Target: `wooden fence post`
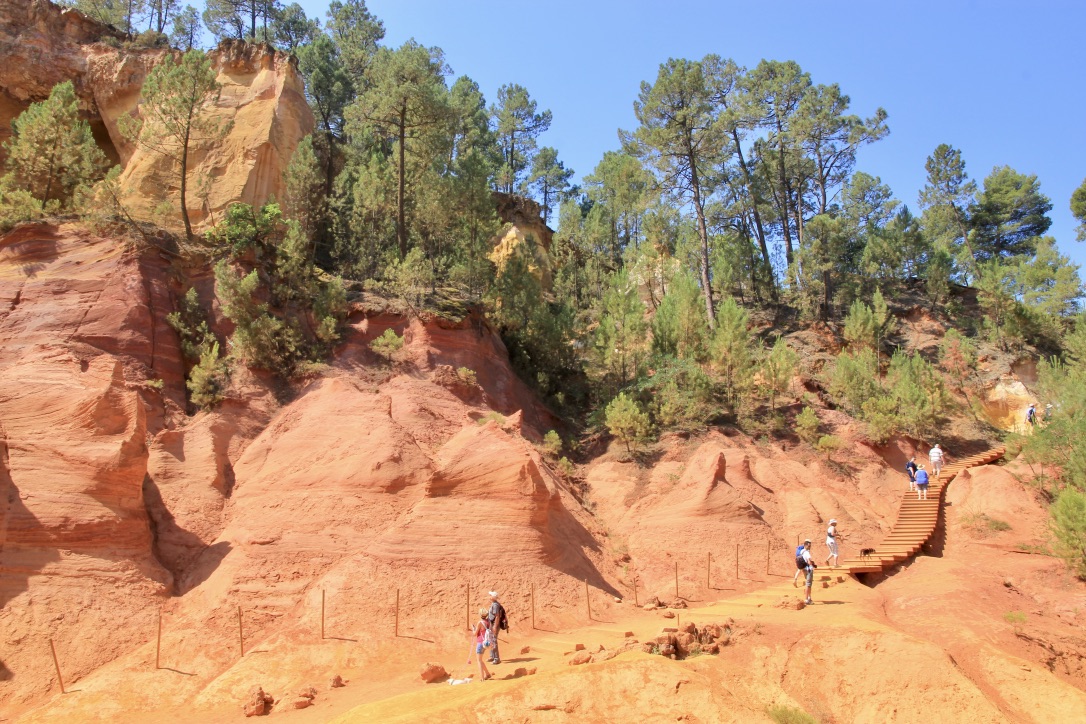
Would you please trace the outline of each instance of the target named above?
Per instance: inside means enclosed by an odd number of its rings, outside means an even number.
[[[156,644],[156,651],[155,668],[156,670],[160,669],[160,652],[161,644],[162,622],[162,609],[160,605],[158,617]]]
[[[588,615],[589,620],[592,620],[592,614],[588,583],[586,578],[584,580],[586,599],[586,604]]]
[[[400,589],[396,589],[395,610],[394,633],[397,638],[399,636],[398,629],[399,616],[400,602]]]
[[[638,580],[636,575],[633,580],[633,589],[635,601],[635,606],[639,606],[638,596],[637,591],[637,582]]]
[[[466,624],[469,631],[472,627],[471,609],[470,594],[470,580],[466,587]]]
[[[707,552],[707,559],[706,580],[706,584],[707,590],[711,588],[710,580],[711,576],[711,552]]]
[[[62,694],[66,694],[66,692],[59,665],[54,643],[52,639],[50,638],[49,642],[58,680]]]
[[[535,630],[536,629],[535,610],[534,581],[531,585],[531,621],[532,629]]]
[[[767,539],[767,544],[766,567],[766,575],[768,576],[770,573],[770,565],[771,547],[771,543],[769,539]]]
[[[325,640],[325,591],[322,587],[321,592],[321,620],[320,624],[321,640]]]
[[[739,579],[739,543],[736,543],[735,565],[736,577],[737,582]]]
[[[242,614],[242,609],[240,605],[238,605],[237,609],[239,632],[239,644],[240,654],[243,658],[244,654],[243,623]]]
[[[675,572],[674,576],[675,580],[675,595],[677,599],[679,596],[678,573],[678,563],[676,559],[674,566],[675,566]]]

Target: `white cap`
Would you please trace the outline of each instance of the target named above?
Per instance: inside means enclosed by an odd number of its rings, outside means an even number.
[[[836,519],[832,519],[828,522],[831,524],[836,524],[837,522],[837,520]]]
[[[496,598],[498,597],[498,593],[495,591],[490,591],[489,594],[489,596]]]

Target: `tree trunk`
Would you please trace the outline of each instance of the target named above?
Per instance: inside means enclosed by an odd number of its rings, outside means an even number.
[[[710,264],[707,229],[704,212],[694,154],[690,152],[687,157],[691,167],[691,185],[694,198],[694,204],[698,222],[698,231],[701,242],[701,277],[708,321],[710,329],[715,329],[715,320],[713,298],[710,282]]]
[[[780,188],[782,232],[784,237],[786,250],[786,260],[789,266],[793,261],[793,248],[789,220],[789,194],[786,176],[784,158],[785,150],[783,128],[778,117],[777,123],[778,137],[778,180]]]
[[[745,180],[750,192],[753,217],[762,257],[766,267],[767,271],[772,270],[771,261],[759,209],[760,200],[754,186],[752,175],[746,162],[740,144],[737,129],[733,128],[732,133],[735,144],[740,165],[743,171]],[[772,284],[772,290],[775,297],[776,294],[776,285]]]
[[[186,123],[181,151],[180,166],[181,164],[180,195],[181,212],[187,240],[191,240],[193,237],[192,229],[187,209],[187,154],[189,143],[191,124],[191,112],[187,123]]]
[[[397,238],[401,260],[405,259],[407,252],[407,234],[405,212],[405,151],[406,129],[406,105],[402,105],[400,110],[399,117],[399,148],[398,159],[399,163],[398,176],[397,223]]]

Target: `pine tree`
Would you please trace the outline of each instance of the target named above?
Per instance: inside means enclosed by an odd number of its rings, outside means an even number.
[[[549,128],[552,120],[551,110],[537,112],[537,102],[531,98],[526,88],[515,84],[507,84],[500,87],[497,94],[497,102],[490,110],[494,125],[503,164],[498,180],[500,189],[511,194],[518,188],[519,180],[524,171],[530,167],[535,155],[536,139]]]
[[[720,305],[717,318],[717,326],[713,335],[711,359],[716,370],[721,374],[725,396],[733,410],[737,409],[742,398],[749,388],[752,381],[756,363],[752,351],[752,342],[749,330],[749,314],[730,297]]]
[[[192,238],[193,234],[187,204],[188,167],[190,150],[195,143],[213,145],[225,138],[233,123],[210,112],[221,90],[209,58],[202,50],[189,50],[177,62],[169,56],[153,68],[141,90],[140,119],[124,115],[121,124],[122,133],[141,147],[169,158],[175,164],[179,178],[181,214],[187,238]]]
[[[797,433],[801,440],[809,444],[815,444],[819,438],[819,433],[820,421],[817,415],[809,406],[805,406],[801,412],[796,418],[795,423]]]
[[[644,307],[638,295],[637,286],[630,279],[625,269],[620,269],[612,278],[603,299],[599,322],[595,336],[595,348],[601,362],[617,388],[624,387],[638,367],[645,345],[647,326]]]
[[[653,335],[653,351],[659,354],[699,361],[705,358],[707,329],[704,308],[699,301],[700,294],[696,281],[690,274],[680,273],[675,276],[657,311],[652,323]]]
[[[974,250],[979,261],[1004,257],[1027,256],[1034,251],[1037,239],[1047,232],[1052,223],[1047,213],[1052,210],[1052,203],[1040,190],[1037,176],[1021,174],[1008,166],[995,168],[985,179],[971,212],[971,224],[976,233],[974,237]]]
[[[786,343],[782,337],[778,337],[770,351],[763,360],[760,371],[764,387],[768,391],[770,399],[770,411],[776,411],[776,399],[787,390],[795,373],[798,362],[798,354]]]
[[[531,174],[528,180],[529,187],[535,190],[543,210],[543,222],[547,224],[550,211],[568,190],[574,171],[566,168],[564,164],[558,160],[558,151],[550,146],[541,148],[533,161]]]
[[[186,52],[195,48],[199,40],[202,28],[200,16],[196,9],[190,5],[186,5],[182,11],[174,15],[172,22],[172,30],[169,36],[169,41],[172,46]]]
[[[13,137],[4,145],[7,153],[6,167],[11,185],[24,189],[44,205],[54,204],[64,207],[69,204],[77,187],[88,186],[103,175],[108,164],[106,157],[96,145],[88,123],[79,118],[78,101],[71,80],[54,86],[47,100],[32,104],[12,123]]]
[[[1077,239],[1080,241],[1086,241],[1086,179],[1073,193],[1070,202],[1070,207],[1073,215],[1080,223],[1077,229]]]

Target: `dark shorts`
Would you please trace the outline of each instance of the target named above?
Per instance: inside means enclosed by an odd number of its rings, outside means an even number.
[[[476,644],[476,653],[478,654],[482,654],[486,648],[484,644],[480,642]]]
[[[916,484],[919,488],[926,489],[928,488],[929,484],[928,482],[921,482]]]

